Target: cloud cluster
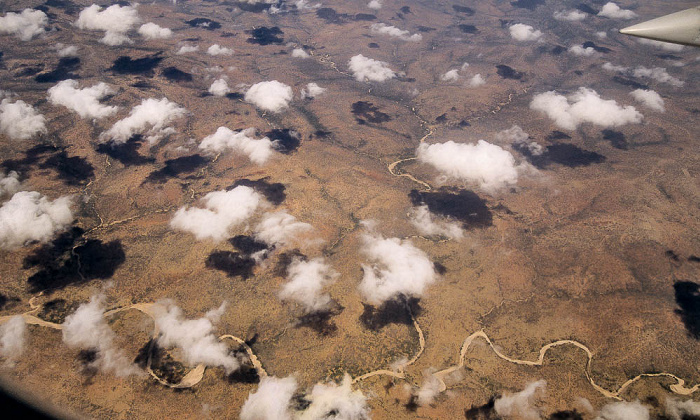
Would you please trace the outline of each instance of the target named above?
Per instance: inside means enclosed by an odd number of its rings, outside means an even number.
[[[494,192],[501,188],[517,183],[519,173],[519,169],[512,154],[508,151],[496,145],[487,142],[480,139],[476,144],[465,144],[452,141],[433,144],[422,143],[418,148],[416,153],[418,161],[431,165],[446,176],[466,182],[477,184],[483,190],[487,192]]]
[[[256,226],[254,230],[254,234],[256,238],[270,245],[285,246],[297,239],[298,235],[311,231],[313,229],[310,224],[298,221],[294,216],[287,213],[285,209],[275,212],[270,212],[265,214],[262,219]]]
[[[135,7],[129,6],[112,5],[103,10],[100,6],[94,4],[81,11],[75,25],[80,29],[104,31],[105,35],[99,42],[109,45],[115,46],[133,42],[125,34],[141,21]]]
[[[244,99],[262,110],[276,113],[281,111],[288,107],[293,98],[293,92],[291,87],[276,80],[257,83],[250,87],[246,93]]]
[[[62,105],[75,112],[83,118],[88,118],[97,119],[107,117],[112,115],[118,111],[118,107],[102,105],[99,101],[106,96],[116,93],[116,90],[105,83],[101,82],[95,85],[81,89],[78,88],[78,82],[72,79],[68,79],[60,82],[48,90],[48,98],[51,103],[55,105]]]
[[[611,18],[612,19],[623,19],[627,20],[637,17],[636,13],[630,10],[622,9],[614,2],[608,2],[603,6],[601,10],[598,14],[598,16]]]
[[[40,114],[30,105],[21,100],[13,102],[9,99],[3,99],[0,103],[0,132],[15,140],[27,140],[38,134],[42,134],[47,132],[44,116]]]
[[[429,210],[427,205],[422,205],[412,209],[410,216],[410,221],[421,235],[431,236],[440,235],[455,240],[461,240],[464,236],[464,232],[459,223],[443,220],[437,216],[433,215]]]
[[[577,56],[593,56],[596,52],[595,48],[589,47],[584,47],[580,45],[576,45],[569,48],[568,51],[570,53]]]
[[[637,89],[629,93],[636,100],[640,102],[649,108],[661,112],[665,112],[665,106],[663,98],[656,92],[652,90]]]
[[[555,90],[535,95],[530,104],[530,108],[544,113],[560,127],[564,129],[575,130],[580,124],[588,122],[603,127],[617,127],[632,123],[641,123],[643,116],[632,106],[621,106],[614,100],[603,100],[596,91],[581,86],[577,92],[568,96],[560,95]]]
[[[227,81],[223,78],[219,78],[213,82],[207,91],[215,96],[224,96],[232,91],[231,90],[228,85]]]
[[[0,199],[3,199],[7,197],[11,197],[13,195],[21,189],[21,184],[19,180],[19,175],[16,171],[11,171],[6,175],[0,170]]]
[[[367,7],[374,10],[378,10],[382,8],[382,4],[380,0],[371,0],[367,5]]]
[[[90,367],[96,368],[104,372],[111,372],[120,377],[132,375],[138,375],[143,373],[137,366],[132,363],[124,353],[115,343],[116,335],[107,323],[103,316],[105,308],[105,296],[101,294],[92,297],[88,303],[83,304],[72,314],[67,316],[62,326],[63,341],[71,348],[96,351],[96,359],[90,363]]]
[[[16,35],[21,41],[29,41],[35,36],[45,33],[45,28],[48,23],[48,17],[43,11],[26,8],[20,13],[9,12],[4,17],[0,17],[0,33]]]
[[[419,297],[423,295],[426,288],[437,280],[438,276],[427,254],[413,245],[410,240],[402,240],[398,238],[385,238],[371,230],[371,226],[365,223],[365,227],[370,227],[370,231],[363,235],[363,246],[362,251],[373,265],[363,264],[362,266],[364,273],[359,289],[364,299],[370,304],[377,305],[401,296]]]
[[[607,404],[603,406],[595,420],[649,420],[650,416],[647,407],[643,405],[638,401],[630,402],[624,401],[620,401]]]
[[[300,48],[296,48],[292,50],[291,56],[295,58],[307,58],[311,56],[304,50],[305,49]]]
[[[509,26],[509,31],[512,38],[518,41],[533,41],[537,40],[543,36],[542,32],[538,30],[535,30],[532,26],[520,23]]]
[[[451,69],[445,73],[440,76],[440,80],[449,82],[453,81],[457,81],[460,77],[459,73],[459,69]]]
[[[415,394],[418,405],[422,406],[426,406],[432,403],[436,396],[440,394],[442,383],[439,378],[434,375],[434,369],[429,369],[423,372],[423,381],[421,386]]]
[[[176,55],[181,55],[189,53],[196,52],[199,50],[199,46],[186,44],[187,45],[182,45],[176,53]]]
[[[522,148],[526,148],[532,156],[538,156],[543,154],[545,150],[543,146],[534,141],[530,141],[530,137],[519,125],[513,125],[510,129],[504,130],[496,134],[496,139],[499,141],[516,145]]]
[[[216,241],[222,241],[229,237],[229,231],[232,227],[242,224],[252,216],[257,208],[265,203],[264,197],[248,186],[239,186],[228,191],[216,191],[206,194],[200,201],[205,208],[194,207],[190,208],[184,206],[177,210],[170,223],[171,228],[192,233],[199,240],[210,239]]]
[[[570,10],[568,11],[555,11],[553,15],[554,19],[562,21],[580,21],[586,18],[586,13],[578,10]]]
[[[213,56],[229,56],[233,54],[235,52],[231,49],[226,47],[224,47],[218,44],[212,44],[207,50],[207,54]]]
[[[648,78],[657,81],[657,82],[669,84],[675,87],[681,87],[685,84],[683,81],[670,75],[665,68],[659,67],[649,68],[642,66],[638,66],[634,68],[624,67],[626,66],[615,65],[609,62],[607,62],[602,65],[603,70],[620,73],[639,78]]]
[[[261,379],[257,389],[248,396],[241,409],[240,420],[265,420],[269,419],[286,420],[292,420],[291,407],[291,399],[295,394],[297,387],[297,383],[294,377],[279,378],[272,376],[266,376]]]
[[[637,40],[641,45],[647,45],[662,49],[668,51],[679,52],[683,50],[685,46],[678,44],[672,43],[643,38],[638,38]]]
[[[688,418],[700,417],[700,402],[697,402],[690,399],[683,401],[670,398],[667,398],[666,403],[666,415],[672,420],[680,420]]]
[[[306,88],[301,91],[301,98],[315,98],[320,95],[326,92],[327,89],[321,87],[317,84],[312,82],[307,84]]]
[[[171,29],[162,27],[152,22],[148,22],[140,26],[138,30],[138,33],[147,40],[160,39],[166,39],[171,37],[173,33]]]
[[[396,73],[389,68],[389,64],[385,62],[368,58],[360,54],[351,58],[348,64],[349,68],[356,80],[361,82],[365,81],[382,82],[395,77]]]
[[[217,309],[207,312],[205,317],[197,319],[185,319],[181,309],[170,300],[159,301],[154,310],[154,318],[156,326],[160,333],[158,343],[163,347],[177,347],[181,349],[185,362],[190,365],[202,364],[213,367],[223,367],[228,374],[240,368],[240,362],[231,352],[228,345],[220,341],[214,333],[214,324],[224,312],[226,304],[225,302]]]
[[[535,405],[539,396],[546,391],[546,381],[540,380],[529,384],[523,391],[512,394],[505,394],[495,400],[494,407],[497,414],[508,418],[518,418],[524,420],[537,420],[541,419],[541,415],[540,411]]]
[[[476,74],[470,79],[469,84],[470,87],[476,87],[484,85],[486,83],[485,79],[480,75],[482,74]]]
[[[265,163],[275,153],[272,141],[267,136],[257,140],[254,137],[256,131],[254,127],[239,131],[233,131],[226,127],[219,127],[215,133],[204,138],[198,148],[213,153],[218,153],[229,150],[245,155],[254,163],[261,165]]]
[[[104,141],[112,141],[113,143],[120,144],[124,143],[135,134],[146,134],[147,139],[150,143],[154,143],[169,134],[172,134],[175,130],[168,125],[175,120],[186,115],[187,111],[176,103],[169,101],[167,98],[157,99],[150,98],[142,100],[141,104],[133,108],[128,117],[118,121],[108,130],[102,133],[99,137]]]
[[[405,41],[418,42],[422,40],[422,34],[415,34],[411,35],[409,31],[400,29],[396,27],[382,23],[381,23],[371,25],[370,30],[372,34],[385,35],[397,38]]]
[[[35,191],[21,191],[14,194],[10,200],[4,203],[0,209],[0,248],[10,249],[16,248],[32,241],[45,242],[51,239],[55,233],[64,230],[73,222],[74,218],[71,209],[72,199],[68,196],[64,196],[52,201]]]
[[[11,365],[21,357],[26,347],[27,335],[27,327],[24,319],[21,315],[17,315],[10,318],[0,326],[0,357],[6,358],[6,363]]]
[[[306,313],[315,313],[330,309],[331,299],[329,294],[323,292],[323,288],[328,285],[333,283],[339,275],[324,259],[319,257],[306,261],[296,258],[292,262],[288,267],[288,282],[284,285],[279,293],[280,300],[293,301],[301,305]]]

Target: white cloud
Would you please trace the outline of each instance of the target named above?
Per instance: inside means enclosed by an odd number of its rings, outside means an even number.
[[[595,33],[596,37],[600,39],[604,39],[607,38],[607,32],[603,31],[600,31]]]
[[[524,420],[537,420],[541,419],[541,414],[539,409],[535,405],[538,397],[546,391],[546,381],[540,379],[539,381],[531,383],[522,391],[512,394],[505,394],[495,400],[494,407],[497,414],[510,418],[512,417]]]
[[[545,113],[551,119],[562,129],[575,130],[580,124],[588,122],[603,127],[617,127],[631,123],[641,123],[643,116],[632,106],[621,106],[614,100],[603,100],[596,91],[581,86],[577,92],[567,97],[551,91],[535,95],[530,105],[531,109]]]
[[[405,41],[418,42],[422,40],[422,35],[416,34],[411,35],[409,31],[400,29],[396,27],[382,23],[377,23],[379,24],[374,24],[370,27],[371,33],[376,34],[383,35],[387,35],[393,37],[398,38]]]
[[[24,318],[20,315],[15,315],[0,326],[0,357],[5,358],[8,365],[11,365],[21,357],[26,347],[27,335],[27,327]]]
[[[307,1],[308,0],[299,0],[294,3],[297,9],[297,10],[316,9],[321,7],[322,5],[321,3],[317,3],[313,5],[309,5]]]
[[[0,103],[0,132],[15,140],[27,140],[38,134],[42,134],[47,132],[45,124],[45,117],[37,112],[32,106],[21,100],[12,103],[10,99],[3,99]]]
[[[233,131],[226,127],[219,127],[215,133],[204,138],[200,144],[199,148],[206,151],[216,153],[220,153],[226,150],[232,150],[238,153],[246,155],[252,162],[261,165],[265,163],[275,153],[272,141],[266,137],[259,139],[254,138],[256,130],[252,128],[239,131]]]
[[[205,208],[191,207],[193,208],[182,207],[176,211],[170,224],[172,228],[192,233],[199,240],[209,239],[219,242],[229,237],[229,230],[235,226],[243,223],[251,217],[257,208],[265,203],[264,197],[259,194],[249,187],[245,186],[239,186],[229,191],[216,191],[206,194],[200,201]]]
[[[219,78],[213,82],[208,90],[210,93],[216,96],[224,96],[230,92],[232,92],[228,85],[227,81],[223,78]]]
[[[318,84],[314,83],[308,83],[306,88],[301,91],[301,98],[315,98],[320,95],[326,92],[328,90],[325,88],[321,88]]]
[[[682,420],[685,418],[689,418],[700,417],[700,402],[697,402],[690,399],[683,401],[670,398],[666,398],[666,415],[672,420]]]
[[[30,241],[46,242],[52,238],[56,232],[62,231],[72,223],[74,218],[70,208],[71,204],[71,197],[64,196],[52,201],[38,192],[21,191],[14,194],[10,200],[4,203],[0,209],[0,248],[11,249],[19,247]]]
[[[0,17],[0,33],[16,35],[21,41],[29,41],[35,36],[45,33],[45,27],[48,23],[48,17],[44,12],[27,8],[20,13],[9,12],[4,17]]]
[[[169,126],[173,121],[186,115],[187,111],[176,103],[169,101],[167,98],[157,99],[150,98],[142,100],[141,104],[133,108],[128,117],[118,121],[108,130],[102,133],[99,137],[104,141],[111,141],[118,144],[124,143],[131,137],[136,134],[146,134],[149,142],[153,144],[165,136],[174,132],[176,130]]]
[[[268,376],[261,379],[256,391],[250,394],[244,403],[241,410],[240,416],[240,420],[292,420],[292,415],[290,412],[291,400],[296,391],[297,383],[295,377],[279,378]]]
[[[371,0],[367,5],[367,7],[374,10],[378,10],[382,8],[382,4],[380,0]]]
[[[410,221],[418,231],[422,235],[430,236],[439,235],[455,240],[462,240],[464,233],[459,223],[443,220],[431,214],[426,204],[412,209],[410,216]]]
[[[291,55],[295,58],[307,58],[311,56],[303,49],[301,48],[295,48],[294,50],[293,48]]]
[[[62,105],[75,112],[83,118],[99,119],[113,115],[118,111],[118,107],[102,105],[99,101],[106,96],[116,93],[116,90],[105,83],[101,82],[95,85],[81,89],[78,88],[78,82],[74,80],[69,79],[60,82],[48,90],[48,98],[51,103],[55,105]]]
[[[363,235],[363,246],[361,250],[369,259],[372,265],[362,264],[364,275],[359,287],[362,296],[370,304],[377,305],[402,295],[414,297],[419,297],[423,295],[425,288],[436,281],[438,276],[427,254],[413,245],[410,240],[402,240],[398,238],[384,238],[376,232],[372,231],[370,225],[365,222],[365,227],[369,227],[370,231]]]
[[[606,17],[614,19],[632,19],[638,16],[636,13],[630,10],[622,9],[614,2],[608,2],[603,6],[601,10],[598,14],[598,16]]]
[[[483,190],[487,192],[494,192],[501,188],[517,183],[519,171],[512,154],[498,146],[480,139],[476,144],[465,144],[452,141],[428,145],[424,143],[419,146],[416,153],[419,161],[434,166],[437,170],[451,178],[455,178],[465,182],[476,183]]]
[[[73,45],[65,45],[61,43],[57,43],[55,46],[57,53],[59,57],[76,57],[78,54],[78,47]]]
[[[369,410],[366,404],[366,398],[360,390],[352,391],[352,378],[346,373],[340,385],[333,383],[317,383],[305,398],[311,401],[310,405],[300,416],[300,420],[317,420],[333,418],[339,420],[361,420],[369,418]],[[331,417],[328,413],[338,413]]]
[[[659,48],[668,51],[679,52],[685,49],[683,45],[666,42],[648,39],[642,38],[637,39],[640,44],[647,45]]]
[[[441,81],[456,81],[460,78],[458,69],[451,69],[445,73],[440,76]]]
[[[426,406],[432,403],[437,395],[439,395],[441,389],[442,383],[434,374],[434,369],[429,369],[423,372],[423,381],[419,389],[416,394],[418,406]]]
[[[202,364],[213,367],[223,367],[228,374],[240,368],[240,362],[231,352],[228,345],[220,341],[214,333],[214,322],[218,321],[225,309],[225,302],[217,309],[212,310],[206,313],[205,317],[197,319],[185,319],[181,309],[170,300],[159,301],[154,309],[154,321],[159,332],[158,343],[163,347],[179,347],[182,351],[184,361],[190,365]]]
[[[649,420],[650,416],[647,408],[638,401],[630,402],[620,401],[607,404],[601,408],[600,412],[596,420]]]
[[[592,47],[588,47],[584,48],[584,47],[580,45],[576,45],[569,48],[568,51],[570,53],[577,56],[592,56],[596,54],[596,50]]]
[[[646,106],[654,110],[661,112],[665,112],[664,100],[656,91],[650,90],[637,89],[637,90],[631,92],[632,97]]]
[[[562,21],[581,21],[587,17],[586,13],[578,10],[570,10],[568,11],[556,11],[553,15],[554,19]]]
[[[535,30],[532,26],[520,23],[518,23],[509,27],[509,31],[512,38],[518,41],[533,41],[537,40],[543,36],[542,32],[538,30]]]
[[[485,79],[480,75],[482,74],[476,74],[470,79],[469,84],[470,87],[476,87],[484,85],[486,83]]]
[[[297,221],[295,217],[287,213],[286,210],[279,210],[281,211],[266,213],[261,220],[255,227],[255,237],[260,240],[270,245],[284,246],[297,239],[297,236],[313,229],[311,225],[307,223]]]
[[[212,44],[207,50],[207,54],[211,55],[212,56],[229,56],[233,54],[234,50],[231,49],[226,47],[221,46],[218,44]]]
[[[293,92],[291,87],[276,80],[257,83],[250,87],[246,93],[244,99],[262,110],[276,113],[281,111],[288,107],[293,98]]]
[[[129,6],[112,5],[103,10],[100,6],[94,4],[81,11],[75,25],[80,29],[105,31],[105,36],[99,41],[105,44],[114,46],[132,42],[125,34],[141,21],[135,7]]]
[[[329,309],[331,301],[330,294],[322,292],[324,287],[334,282],[339,275],[323,258],[315,258],[308,261],[304,261],[296,257],[288,267],[288,282],[284,284],[279,294],[280,299],[289,301],[293,301],[301,305],[306,313],[313,313],[323,311]]]
[[[86,350],[94,350],[98,353],[96,360],[90,364],[104,372],[111,372],[120,377],[144,373],[128,359],[124,352],[116,346],[115,341],[116,335],[107,323],[103,315],[105,309],[104,294],[92,296],[88,303],[83,304],[72,314],[67,316],[62,326],[63,341],[70,347]]]
[[[182,45],[178,50],[175,55],[181,55],[189,53],[196,52],[199,50],[199,46],[195,45]]]
[[[0,200],[6,197],[10,197],[21,189],[21,184],[19,180],[19,176],[17,172],[13,171],[9,172],[6,177],[2,171],[0,171]]]
[[[535,142],[530,140],[529,134],[524,131],[520,126],[514,124],[510,129],[504,130],[496,134],[496,138],[498,141],[517,145],[528,149],[529,153],[534,156],[538,156],[543,154],[545,150],[543,146]]]
[[[385,62],[372,59],[359,54],[351,58],[348,64],[350,69],[357,81],[365,81],[382,82],[395,77],[396,73],[389,68],[389,64]]]
[[[638,66],[634,68],[630,68],[606,62],[602,66],[603,69],[608,71],[620,73],[639,78],[649,78],[658,82],[669,84],[676,87],[680,87],[684,85],[684,82],[670,75],[665,68],[659,67],[649,68],[642,66]]]
[[[173,33],[171,29],[162,27],[152,22],[148,22],[140,26],[137,32],[147,40],[160,39],[166,39],[171,37]]]

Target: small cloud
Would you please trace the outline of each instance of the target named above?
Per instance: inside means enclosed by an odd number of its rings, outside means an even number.
[[[311,231],[313,228],[310,224],[298,221],[295,217],[287,213],[285,209],[279,211],[265,214],[262,219],[255,227],[255,237],[269,245],[285,246],[296,239],[298,235]]]
[[[195,45],[182,45],[178,50],[175,55],[181,55],[199,51],[199,46]]]
[[[226,127],[219,127],[215,133],[204,138],[198,147],[205,151],[213,153],[220,153],[227,150],[231,150],[238,153],[246,155],[254,164],[261,165],[268,161],[275,153],[272,141],[267,136],[257,140],[254,137],[256,131],[253,127],[239,131],[233,131]]]
[[[508,418],[516,418],[524,420],[538,420],[542,419],[540,410],[535,405],[539,397],[546,392],[546,381],[540,379],[539,381],[531,383],[522,391],[512,394],[507,393],[496,399],[494,405],[494,409],[498,415]]]
[[[608,2],[603,6],[601,10],[598,14],[598,16],[611,18],[614,19],[623,19],[627,20],[632,19],[637,17],[636,13],[630,10],[622,9],[614,2]]]
[[[157,99],[150,98],[142,100],[141,104],[132,109],[128,117],[118,121],[108,130],[104,132],[100,135],[100,139],[118,144],[124,143],[135,134],[146,134],[148,141],[152,144],[156,142],[165,136],[174,132],[173,128],[168,126],[173,121],[186,115],[187,111],[176,103],[169,101],[167,98]]]
[[[61,43],[56,43],[55,48],[59,57],[76,57],[78,54],[78,47],[73,45],[65,45]]]
[[[245,101],[250,102],[262,110],[277,113],[287,108],[293,97],[293,92],[291,87],[276,80],[257,83],[251,86],[245,94]]]
[[[353,391],[352,386],[352,379],[349,374],[345,374],[341,384],[331,383],[319,383],[315,384],[310,393],[304,397],[312,402],[304,412],[304,418],[313,419],[319,419],[328,418],[328,413],[337,413],[334,417],[337,419],[369,419],[370,413],[366,403],[367,399],[360,390]]]
[[[27,327],[24,318],[20,315],[15,315],[6,320],[0,327],[0,357],[5,358],[7,365],[12,366],[22,355],[26,347],[27,335]]]
[[[212,56],[218,56],[220,55],[225,56],[229,56],[233,54],[235,52],[231,49],[226,47],[223,47],[218,44],[213,44],[208,48],[207,53],[208,54]]]
[[[48,98],[51,103],[55,105],[62,105],[75,112],[82,118],[88,118],[97,119],[107,117],[114,114],[118,111],[118,107],[102,105],[99,101],[106,96],[116,93],[116,90],[105,83],[101,82],[93,86],[80,89],[77,81],[69,79],[60,82],[48,90]]]
[[[6,177],[2,171],[0,171],[0,199],[3,199],[7,197],[11,197],[17,192],[21,190],[21,184],[18,173],[14,171],[9,172]]]
[[[509,31],[512,38],[518,41],[533,41],[537,40],[543,36],[542,32],[538,30],[535,30],[532,26],[520,23],[518,23],[509,27]]]
[[[373,24],[370,29],[372,34],[387,35],[393,37],[398,38],[405,41],[418,42],[422,40],[422,35],[416,34],[411,35],[409,31],[400,29],[396,27],[382,23]]]
[[[46,25],[48,24],[48,17],[43,11],[26,8],[20,13],[9,12],[4,17],[0,17],[0,33],[7,34],[11,34],[16,36],[23,41],[29,41],[34,37],[44,33]]]
[[[443,236],[455,240],[461,240],[464,236],[464,232],[459,223],[443,220],[432,214],[429,210],[427,205],[422,205],[413,209],[410,215],[410,221],[421,235],[432,236]]]
[[[395,77],[396,73],[389,68],[389,64],[385,62],[372,59],[360,54],[352,57],[348,64],[349,68],[356,80],[361,82],[365,81],[382,82]]]
[[[649,412],[647,407],[643,405],[638,401],[631,402],[623,401],[609,403],[602,407],[596,420],[649,420],[650,418]]]
[[[656,91],[650,90],[637,89],[629,94],[635,99],[651,109],[661,112],[665,112],[664,100]]]
[[[283,286],[279,294],[280,299],[288,301],[293,301],[301,305],[306,313],[314,313],[328,310],[332,301],[329,294],[323,292],[323,288],[328,285],[333,283],[339,275],[323,258],[315,258],[308,261],[304,261],[296,257],[289,266],[287,270],[288,274],[287,281]]]
[[[71,196],[64,196],[52,201],[35,191],[21,191],[14,194],[10,200],[4,203],[0,209],[0,248],[7,249],[12,249],[20,247],[29,242],[48,242],[56,233],[64,230],[73,222],[74,218],[71,208],[72,200]]]
[[[554,19],[562,21],[580,21],[586,18],[586,13],[578,10],[570,10],[568,11],[556,11],[553,15]]]
[[[426,406],[432,403],[437,395],[441,392],[442,383],[439,378],[434,375],[435,369],[428,369],[423,372],[423,381],[421,386],[415,394],[417,402],[419,406]]]
[[[219,78],[213,82],[207,91],[215,96],[224,96],[232,91],[231,90],[228,85],[227,81],[223,78]]]
[[[309,58],[310,56],[304,49],[300,48],[295,48],[294,50],[293,48],[291,55],[296,58],[300,58],[304,59],[305,58]]]
[[[80,11],[78,19],[74,24],[80,29],[105,31],[105,35],[99,42],[113,46],[120,45],[133,42],[125,34],[141,21],[135,7],[129,6],[112,5],[103,10],[100,6],[94,4]]]
[[[598,31],[600,32],[596,32],[595,34],[598,39],[603,39],[607,38],[607,32],[603,31]]]
[[[304,98],[315,98],[320,95],[326,92],[328,90],[326,89],[321,87],[315,83],[308,83],[306,88],[301,91],[301,97]]]
[[[172,37],[172,31],[168,28],[164,28],[152,22],[148,22],[140,26],[137,32],[147,40],[160,39],[166,39]]]
[[[451,69],[445,73],[440,76],[441,81],[445,81],[449,82],[452,81],[456,81],[460,78],[459,71],[458,69]]]
[[[240,420],[257,420],[268,419],[291,420],[291,401],[296,392],[297,384],[295,377],[279,378],[272,376],[266,376],[261,379],[257,389],[248,396],[241,409]]]
[[[681,87],[685,84],[683,81],[670,75],[665,68],[659,67],[649,68],[642,66],[638,66],[634,68],[630,68],[613,64],[611,63],[607,62],[602,65],[603,70],[626,74],[633,77],[642,78],[648,78],[657,81],[657,82],[669,84],[675,87]]]
[[[371,0],[367,5],[367,7],[374,10],[378,10],[382,8],[382,4],[380,0]]]
[[[568,51],[570,53],[577,56],[592,56],[596,54],[596,50],[594,48],[590,47],[584,47],[580,45],[576,45],[569,48]]]
[[[697,402],[690,399],[683,401],[671,398],[666,398],[666,407],[665,411],[670,420],[681,420],[696,417],[700,417],[700,402]]]
[[[470,87],[476,87],[484,85],[486,83],[485,79],[480,75],[482,74],[476,74],[470,79],[469,84]]]
[[[9,99],[3,99],[0,103],[0,132],[14,140],[27,140],[39,134],[43,134],[47,132],[45,117],[37,112],[32,106],[21,100],[13,102]]]

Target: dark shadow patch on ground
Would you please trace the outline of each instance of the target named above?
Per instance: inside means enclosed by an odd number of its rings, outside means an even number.
[[[371,21],[376,20],[376,16],[372,14],[363,13],[359,13],[354,16],[354,20],[357,21]]]
[[[614,148],[622,150],[628,150],[628,144],[626,140],[625,135],[621,132],[616,131],[608,129],[602,130],[603,139],[609,141]]]
[[[267,181],[267,178],[263,178],[256,180],[252,180],[243,178],[236,181],[226,190],[230,190],[239,186],[245,186],[253,188],[257,192],[263,195],[271,203],[275,205],[280,205],[286,199],[285,186],[281,183],[271,183]]]
[[[221,24],[220,23],[207,18],[193,18],[195,19],[185,21],[185,23],[192,27],[204,29],[212,31],[221,28]]]
[[[587,48],[592,48],[597,52],[606,54],[612,51],[611,49],[604,47],[596,45],[594,42],[590,41],[585,41],[582,46],[584,49]]]
[[[530,10],[534,10],[539,6],[544,4],[546,0],[519,0],[515,1],[512,1],[510,4],[515,7],[522,8]]]
[[[497,73],[500,77],[505,79],[520,80],[524,77],[524,73],[517,71],[511,67],[506,65],[501,64],[496,66],[497,70]]]
[[[576,410],[563,410],[565,411],[560,411],[552,413],[548,419],[549,420],[583,420],[583,416]]]
[[[570,138],[572,137],[565,133],[560,131],[554,130],[545,138],[549,141],[561,140],[565,140],[572,139]]]
[[[594,9],[588,5],[583,3],[580,4],[576,6],[577,11],[578,10],[591,15],[597,15],[598,11]]]
[[[351,112],[355,115],[358,122],[363,121],[368,121],[375,124],[380,124],[391,120],[391,117],[387,114],[380,111],[378,107],[374,106],[372,103],[365,101],[359,101],[352,104]]]
[[[638,82],[634,80],[630,79],[618,75],[613,77],[613,81],[619,84],[637,89],[643,89],[648,90],[649,86],[645,84]]]
[[[278,27],[266,27],[262,26],[246,32],[252,36],[246,40],[248,43],[260,45],[269,45],[274,44],[278,45],[284,42],[283,36],[283,31]]]
[[[420,32],[427,33],[431,32],[436,31],[436,28],[429,27],[427,26],[421,26],[423,25],[419,26],[418,25],[417,30]]]
[[[679,315],[687,331],[689,336],[697,340],[700,339],[700,285],[696,283],[688,281],[678,281],[674,283],[675,299],[680,309],[676,309],[675,313]]]
[[[363,303],[364,309],[360,317],[360,321],[365,328],[374,331],[378,331],[390,324],[394,324],[413,325],[411,312],[415,318],[421,313],[420,298],[400,296],[398,298],[385,302],[379,307]]]
[[[79,306],[79,302],[68,302],[63,299],[54,299],[43,304],[40,310],[37,314],[37,317],[48,322],[52,322],[58,324],[62,324],[68,315],[72,314]]]
[[[379,44],[375,43],[369,43],[368,46],[369,48],[376,49],[380,48]]]
[[[454,192],[443,188],[437,191],[431,192],[421,192],[417,190],[413,190],[409,193],[409,197],[413,206],[427,205],[429,212],[461,221],[465,229],[487,227],[492,225],[493,216],[486,204],[486,201],[470,190],[458,190]]]
[[[140,349],[133,363],[145,370],[148,365],[149,357],[151,362],[151,369],[155,375],[171,384],[175,384],[180,383],[188,371],[187,367],[173,358],[169,351],[160,347],[155,339],[151,339]]]
[[[345,308],[335,301],[331,301],[332,307],[326,310],[303,315],[298,318],[298,323],[297,327],[303,327],[311,329],[321,336],[331,336],[337,334],[338,328],[332,318],[340,314]]]
[[[288,129],[273,129],[264,134],[273,142],[273,147],[279,152],[285,154],[290,154],[296,150],[297,150],[301,143],[300,134],[294,130]]]
[[[287,278],[288,274],[288,268],[291,263],[296,259],[300,259],[302,261],[308,261],[307,257],[303,254],[297,249],[292,250],[283,252],[278,255],[278,260],[273,271],[274,275]]]
[[[170,81],[175,82],[192,82],[193,78],[192,74],[183,71],[173,66],[162,69],[161,75]]]
[[[256,240],[254,237],[246,235],[238,235],[229,239],[228,242],[235,248],[243,254],[250,255],[254,254],[260,251],[266,250],[270,249],[266,243]]]
[[[120,56],[113,62],[113,66],[109,69],[116,73],[121,74],[139,74],[152,77],[154,73],[153,71],[165,57],[162,56],[163,52],[162,51],[151,55],[136,59],[133,59],[128,56]]]
[[[147,164],[156,162],[154,158],[140,155],[138,151],[141,146],[143,139],[141,135],[134,135],[124,143],[120,144],[113,143],[111,142],[99,144],[95,150],[99,153],[104,154],[120,162],[126,166],[135,166]]]
[[[475,34],[479,32],[479,30],[473,25],[463,24],[459,24],[458,27],[462,33],[471,34]]]
[[[460,5],[453,5],[452,7],[455,12],[466,14],[468,16],[473,16],[475,13],[475,11],[469,7],[464,6]]]
[[[51,168],[57,171],[59,179],[63,180],[69,185],[77,186],[86,184],[88,180],[94,176],[94,168],[85,158],[77,156],[69,157],[64,150],[46,159],[39,167],[43,169]]]
[[[547,146],[544,152],[538,155],[533,154],[525,143],[515,143],[511,146],[526,158],[531,164],[539,169],[544,169],[552,163],[554,163],[569,167],[576,167],[587,166],[596,163],[601,163],[605,161],[606,157],[598,153],[582,149],[579,147],[571,144],[563,143]]]
[[[15,306],[21,301],[20,299],[16,297],[8,296],[2,293],[0,293],[0,310],[9,309]]]
[[[316,10],[316,16],[326,21],[326,23],[335,24],[342,24],[346,22],[351,16],[347,14],[341,14],[337,13],[334,9],[328,7],[324,7]]]
[[[62,57],[59,61],[55,69],[49,72],[40,74],[35,77],[35,81],[38,83],[56,83],[56,82],[68,79],[78,79],[81,77],[71,72],[78,70],[82,64],[78,57]]]
[[[21,65],[20,70],[14,73],[12,77],[26,77],[33,76],[40,72],[44,69],[44,64],[38,64],[36,65]]]
[[[209,269],[213,269],[225,272],[227,276],[231,278],[240,276],[244,281],[253,276],[253,270],[256,264],[255,260],[248,256],[237,252],[225,251],[213,251],[208,257],[204,265]]]
[[[689,262],[700,263],[700,257],[699,257],[695,255],[690,255],[688,258],[688,260]]]
[[[464,415],[466,420],[500,420],[500,416],[495,412],[495,398],[492,397],[488,402],[480,406],[476,406],[472,405],[470,409],[465,409]]]
[[[76,5],[72,1],[68,0],[47,0],[43,5],[46,6],[61,9],[68,15],[74,15],[80,11],[80,7]]]
[[[153,172],[147,177],[146,182],[163,183],[172,178],[176,178],[185,173],[191,173],[198,170],[208,164],[210,160],[198,154],[194,154],[194,155],[181,157],[164,161],[165,167],[162,168]]]

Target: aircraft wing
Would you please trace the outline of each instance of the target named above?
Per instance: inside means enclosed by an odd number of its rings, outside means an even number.
[[[621,29],[620,33],[639,37],[685,45],[700,46],[700,6],[674,13]]]

